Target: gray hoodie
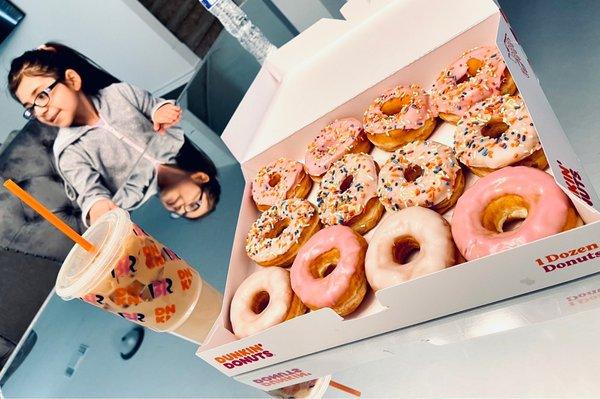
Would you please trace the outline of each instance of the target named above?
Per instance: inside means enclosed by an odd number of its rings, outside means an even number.
[[[102,90],[92,100],[101,120],[98,125],[61,128],[54,143],[54,156],[58,170],[65,183],[66,192],[69,199],[76,200],[82,211],[83,222],[88,225],[88,214],[93,204],[102,199],[110,199],[123,209],[130,210],[140,206],[151,196],[158,192],[156,167],[160,164],[172,164],[184,141],[183,131],[179,128],[171,128],[162,136],[153,129],[152,116],[157,109],[168,101],[155,98],[149,93],[126,83],[117,83]]]

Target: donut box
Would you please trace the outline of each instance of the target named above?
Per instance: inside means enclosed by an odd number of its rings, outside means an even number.
[[[531,68],[502,13],[491,0],[464,0],[460,2],[407,0],[383,1],[351,0],[341,10],[346,20],[321,20],[270,56],[256,78],[224,132],[223,139],[240,163],[247,184],[242,201],[232,250],[222,312],[197,355],[227,375],[235,376],[351,342],[544,288],[600,271],[600,265],[595,254],[600,249],[600,215],[595,208],[599,201],[564,133],[551,109]],[[309,312],[240,340],[233,334],[230,319],[230,303],[237,289],[247,276],[260,268],[246,254],[245,243],[248,230],[260,215],[251,197],[251,182],[261,167],[281,157],[302,161],[308,145],[326,124],[336,119],[351,117],[359,119],[372,101],[388,89],[402,83],[429,87],[440,71],[466,50],[485,45],[499,49],[533,120],[549,164],[547,171],[571,200],[585,225],[516,248],[467,262],[375,292],[370,290],[357,310],[343,318],[329,308]],[[441,121],[429,139],[452,147],[455,126]],[[370,153],[380,166],[393,154],[376,148]],[[479,179],[468,171],[465,186],[470,187]],[[314,204],[318,187],[316,183],[307,199]],[[453,208],[442,215],[450,221]],[[373,234],[372,230],[364,236],[368,242]],[[286,380],[305,378],[299,374]],[[277,387],[271,383],[265,390]]]

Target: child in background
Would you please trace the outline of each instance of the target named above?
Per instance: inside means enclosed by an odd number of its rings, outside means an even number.
[[[139,207],[153,195],[158,193],[165,208],[171,212],[190,219],[196,219],[210,212],[218,200],[220,189],[213,163],[202,162],[202,157],[185,138],[182,130],[174,126],[180,121],[182,110],[174,102],[155,98],[149,93],[126,83],[121,83],[75,50],[57,43],[48,43],[42,47],[25,53],[12,61],[8,79],[11,95],[25,107],[24,116],[27,120],[36,118],[42,123],[60,128],[54,144],[54,158],[59,172],[65,183],[67,195],[76,200],[82,211],[82,218],[87,227],[109,210],[119,207],[129,210]]]

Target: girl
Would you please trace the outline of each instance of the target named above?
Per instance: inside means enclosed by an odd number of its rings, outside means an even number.
[[[8,79],[11,95],[25,107],[24,116],[27,120],[36,118],[42,123],[60,128],[53,149],[55,161],[58,170],[65,183],[67,195],[80,206],[84,223],[88,226],[106,212],[118,206],[128,210],[137,208],[159,191],[162,204],[171,212],[190,219],[196,219],[209,213],[217,202],[220,191],[213,163],[199,162],[202,157],[185,138],[182,130],[174,126],[181,120],[181,109],[172,102],[152,97],[149,93],[126,83],[121,83],[75,50],[57,43],[48,43],[37,50],[28,51],[12,61]]]

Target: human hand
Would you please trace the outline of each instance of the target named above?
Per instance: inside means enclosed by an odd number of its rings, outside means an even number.
[[[177,124],[181,119],[182,110],[179,106],[169,103],[165,103],[154,112],[153,118],[154,130],[161,134],[165,133],[167,129]]]
[[[101,199],[93,204],[89,212],[90,225],[93,225],[97,219],[98,219],[104,214],[119,207],[111,200],[109,199]]]

